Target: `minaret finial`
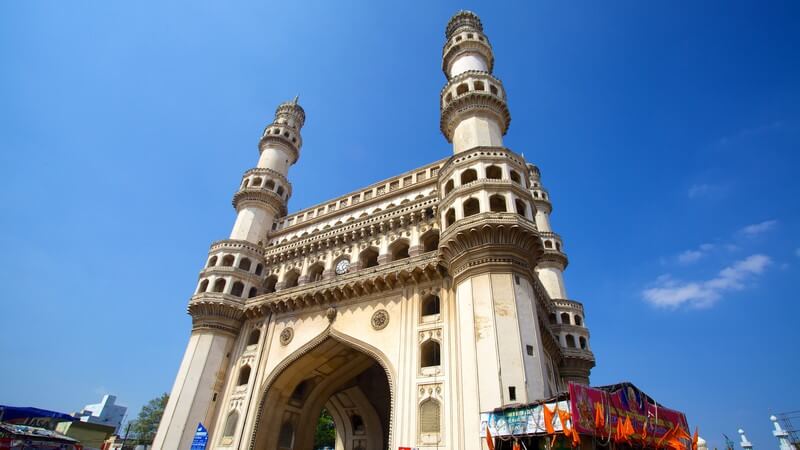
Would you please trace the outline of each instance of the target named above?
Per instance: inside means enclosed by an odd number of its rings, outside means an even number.
[[[293,100],[292,103],[296,105],[297,103],[298,105],[299,95],[296,95]]]

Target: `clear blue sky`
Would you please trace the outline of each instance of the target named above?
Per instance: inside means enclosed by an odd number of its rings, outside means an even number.
[[[258,137],[279,103],[298,94],[308,116],[301,159],[289,174],[295,188],[289,209],[299,209],[451,154],[451,149],[439,132],[438,94],[445,81],[439,65],[445,24],[456,9],[473,9],[481,16],[496,53],[496,73],[508,90],[512,121],[505,144],[540,166],[555,203],[552,225],[564,236],[571,263],[566,274],[570,296],[585,303],[597,365],[591,377],[594,385],[629,380],[669,406],[683,410],[714,447],[744,426],[757,448],[774,448],[768,415],[800,407],[797,284],[800,262],[798,147],[800,140],[800,5],[796,2],[492,2],[402,2],[390,7],[379,2],[69,2],[9,1],[0,3],[0,243],[6,255],[0,259],[0,403],[71,411],[112,392],[135,413],[146,400],[170,389],[191,327],[185,308],[211,241],[227,237],[235,217],[230,200],[244,170],[256,165]]]

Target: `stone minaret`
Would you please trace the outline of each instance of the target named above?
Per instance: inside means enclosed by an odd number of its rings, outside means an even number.
[[[544,308],[545,294],[535,279],[534,268],[543,251],[534,216],[533,199],[527,185],[527,168],[521,156],[503,147],[502,137],[507,130],[510,118],[502,83],[492,75],[493,53],[479,18],[473,12],[461,11],[448,22],[442,63],[447,82],[441,94],[441,131],[453,147],[454,154],[441,168],[439,174],[441,235],[440,248],[453,284],[454,295],[450,308],[454,313],[457,332],[450,344],[454,367],[461,367],[452,381],[462,402],[450,428],[466,439],[464,449],[480,445],[479,414],[510,403],[524,403],[554,395],[554,384],[546,367],[553,364],[546,347],[558,346],[543,328],[540,309]]]
[[[568,299],[563,274],[569,261],[563,249],[563,241],[560,235],[553,232],[550,222],[550,215],[552,211],[552,204],[548,191],[542,186],[540,169],[532,164],[528,164],[529,187],[536,208],[535,219],[543,243],[544,253],[535,268],[539,279],[552,300],[555,311],[550,316],[550,322],[562,348],[561,376],[566,380],[589,385],[589,372],[594,365],[594,357],[589,348],[589,332],[586,328],[584,310],[581,303]]]
[[[287,178],[289,167],[297,161],[302,143],[300,132],[306,115],[295,99],[277,106],[274,121],[266,127],[259,143],[260,156],[256,167],[245,172],[242,182],[233,199],[237,217],[229,238],[212,244],[205,267],[201,272],[198,288],[188,304],[193,324],[191,335],[154,442],[154,450],[167,450],[189,448],[198,423],[203,423],[210,431],[214,429],[218,397],[225,382],[231,348],[240,331],[244,317],[244,300],[261,294],[264,265],[262,245],[277,218],[286,215],[286,205],[291,193],[291,186]]]
[[[447,140],[453,144],[454,154],[479,146],[499,147],[503,145],[502,136],[506,133],[510,120],[510,115],[506,102],[506,95],[501,82],[492,75],[494,59],[492,50],[479,18],[473,12],[463,11],[453,16],[446,28],[446,43],[443,50],[442,67],[448,82],[442,91],[440,100],[441,108],[440,128]]]

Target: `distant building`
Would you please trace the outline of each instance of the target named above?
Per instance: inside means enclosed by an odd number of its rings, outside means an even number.
[[[114,433],[117,433],[120,425],[127,411],[127,406],[115,405],[116,396],[112,395],[105,395],[100,403],[86,405],[81,412],[72,415],[81,421],[114,427]]]
[[[65,436],[75,439],[80,442],[84,450],[99,450],[103,447],[104,441],[114,434],[114,426],[97,424],[90,421],[75,421],[73,422],[62,422],[57,425],[56,431]]]

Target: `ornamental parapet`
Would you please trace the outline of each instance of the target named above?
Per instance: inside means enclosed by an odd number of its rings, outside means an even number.
[[[263,152],[268,144],[275,144],[287,150],[290,156],[290,164],[296,163],[300,155],[300,147],[302,141],[299,133],[294,133],[290,128],[280,125],[270,124],[265,130],[259,142],[259,152]]]
[[[188,313],[192,316],[193,326],[192,331],[205,330],[226,333],[234,336],[238,335],[240,329],[245,316],[245,312],[242,302],[230,299],[228,295],[219,293],[203,293],[193,296],[188,305]]]
[[[442,198],[441,205],[449,205],[452,200],[461,196],[470,194],[474,192],[484,190],[492,193],[497,191],[506,192],[514,192],[522,198],[529,198],[530,194],[524,187],[517,183],[506,179],[500,179],[478,178],[480,179],[456,187]]]
[[[263,248],[248,241],[240,240],[227,239],[223,240],[219,240],[212,242],[209,253],[220,251],[236,252],[250,255],[260,259],[263,258]]]
[[[442,232],[439,246],[451,275],[456,278],[468,270],[487,268],[500,265],[516,267],[523,271],[531,271],[542,252],[542,246],[535,223],[515,213],[483,212],[457,221]]]
[[[439,184],[442,185],[449,179],[456,168],[473,162],[477,160],[492,162],[503,162],[508,163],[523,171],[525,165],[525,161],[523,157],[507,147],[501,147],[479,146],[456,154],[450,157],[441,167],[439,171]]]
[[[440,251],[432,251],[423,254],[337,276],[332,279],[318,281],[248,299],[245,306],[248,317],[260,317],[270,312],[280,313],[309,308],[320,308],[330,304],[340,303],[353,299],[403,288],[411,283],[418,284],[431,283],[440,281],[446,273],[440,263]]]
[[[335,226],[329,229],[314,233],[306,237],[272,243],[265,251],[265,258],[273,263],[344,243],[358,242],[370,236],[378,236],[379,234],[420,222],[438,223],[436,216],[438,200],[438,195],[434,193],[411,203],[399,205],[387,210]]]
[[[243,180],[248,179],[254,180],[257,177],[261,177],[264,181],[262,184],[268,188],[266,189],[277,189],[278,186],[283,186],[287,198],[292,196],[292,186],[288,179],[284,175],[277,171],[269,168],[263,168],[258,167],[247,170],[242,176]],[[276,183],[276,187],[272,188],[268,187],[268,182],[271,178]],[[250,186],[257,187],[259,186],[253,186],[253,183],[249,183]]]
[[[286,209],[285,201],[275,192],[263,187],[246,187],[235,193],[232,200],[232,203],[237,212],[243,207],[252,205],[259,206],[266,206],[272,208],[276,215],[286,215]]]
[[[566,348],[562,347],[561,351],[564,359],[571,359],[575,360],[591,362],[591,367],[593,367],[595,362],[595,358],[592,351],[588,349],[570,348]]]
[[[568,259],[566,254],[562,251],[550,248],[545,248],[538,262],[546,264],[548,263],[555,264],[563,271],[568,265]]]
[[[213,275],[220,277],[231,276],[235,276],[236,279],[243,281],[248,281],[253,286],[260,287],[263,283],[263,276],[257,275],[247,270],[244,270],[235,266],[223,266],[217,265],[215,266],[206,267],[199,273],[199,278],[201,280]]]
[[[507,105],[505,92],[500,81],[487,72],[473,70],[464,72],[452,78],[442,90],[440,101],[441,108],[440,129],[450,143],[452,141],[453,133],[457,125],[463,120],[464,116],[482,113],[493,116],[499,123],[502,134],[506,133],[511,120],[510,112]]]
[[[556,333],[562,332],[567,333],[580,335],[588,338],[590,335],[588,328],[582,326],[570,324],[550,324],[550,327],[553,332]]]
[[[583,304],[577,301],[565,299],[553,299],[552,302],[553,306],[560,311],[570,311],[580,313],[582,316],[584,313],[584,309]]]

